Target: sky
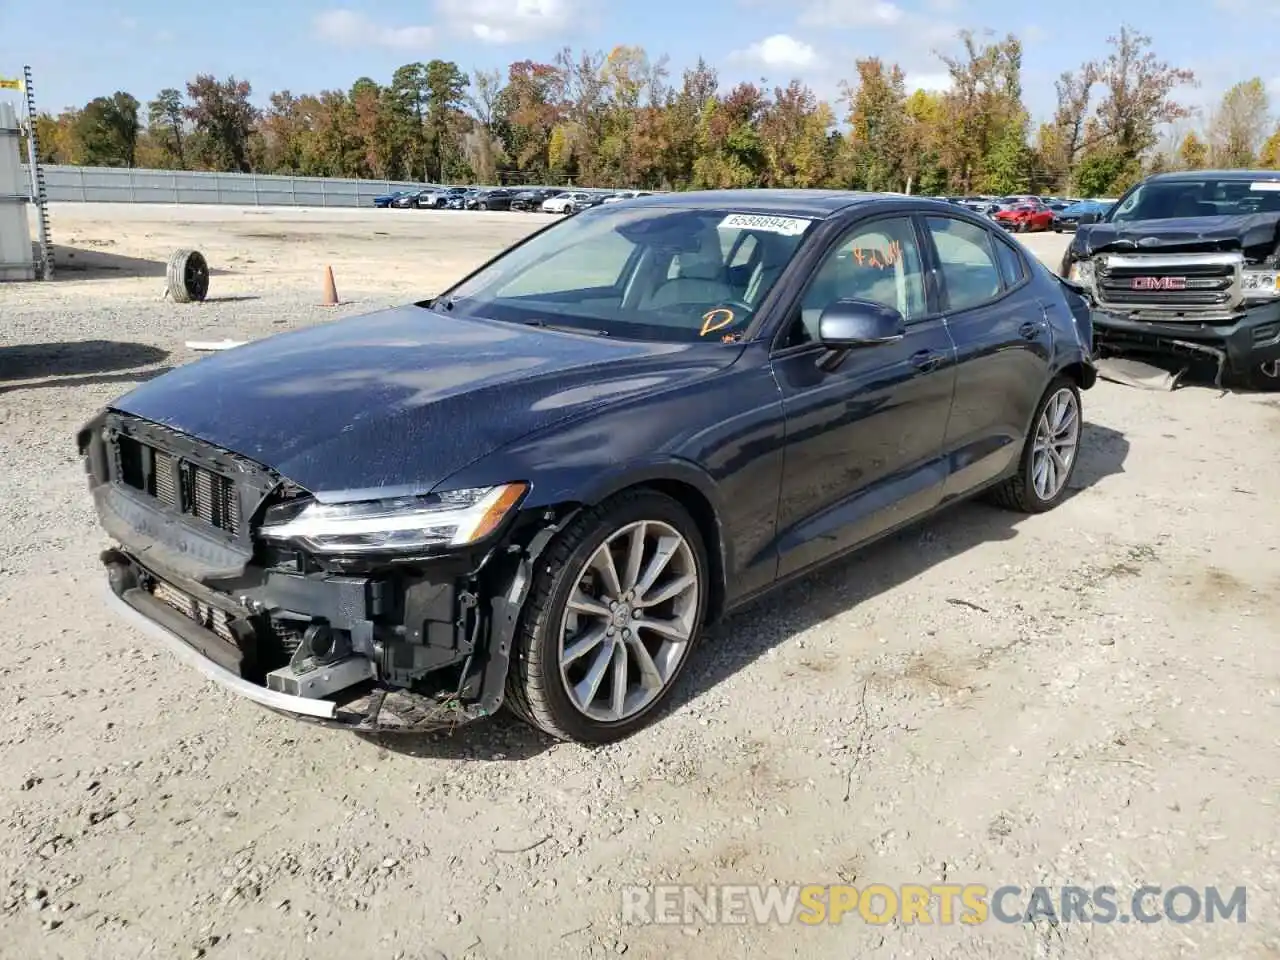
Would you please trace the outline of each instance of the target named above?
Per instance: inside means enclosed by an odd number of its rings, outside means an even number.
[[[1124,22],[1150,36],[1159,57],[1197,72],[1199,84],[1180,92],[1185,103],[1206,107],[1234,82],[1261,75],[1280,108],[1280,57],[1275,54],[1280,26],[1280,0],[1080,0],[1028,3],[993,0],[598,0],[345,0],[330,5],[322,0],[221,0],[215,3],[174,3],[170,0],[0,0],[0,76],[18,76],[24,63],[32,66],[38,106],[52,112],[122,88],[146,103],[162,87],[179,87],[199,72],[248,79],[260,104],[277,89],[305,92],[348,87],[360,75],[385,83],[399,64],[434,58],[452,60],[465,70],[503,68],[515,59],[550,60],[561,47],[606,51],[618,44],[642,45],[652,56],[667,54],[673,81],[701,55],[718,68],[724,87],[743,80],[782,85],[797,77],[832,101],[860,57],[875,56],[900,63],[911,87],[938,89],[947,79],[934,50],[954,50],[957,29],[1016,33],[1024,42],[1024,98],[1037,121],[1053,113],[1055,77],[1088,59],[1106,55],[1106,39]]]

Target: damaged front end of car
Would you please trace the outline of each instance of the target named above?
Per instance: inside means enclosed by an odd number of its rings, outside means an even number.
[[[1242,379],[1253,385],[1280,386],[1280,214],[1269,213],[1177,221],[1141,221],[1115,225],[1103,223],[1081,228],[1064,258],[1063,275],[1086,291],[1092,305],[1098,358],[1110,356],[1165,357],[1207,360],[1215,367],[1215,382],[1220,388],[1227,378]]]
[[[115,545],[102,554],[116,611],[209,679],[263,706],[304,719],[370,733],[438,730],[494,714],[501,705],[516,622],[537,556],[566,518],[553,510],[520,511],[529,484],[517,481],[493,487],[351,502],[327,502],[257,462],[153,422],[108,409],[79,431],[78,440],[98,516]]]

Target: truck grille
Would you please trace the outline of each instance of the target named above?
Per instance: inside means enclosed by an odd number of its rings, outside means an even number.
[[[1098,301],[1104,305],[1188,313],[1229,312],[1239,303],[1239,263],[1235,258],[1212,254],[1204,256],[1191,255],[1173,256],[1125,256],[1099,257],[1095,262],[1095,287]]]
[[[241,513],[239,497],[233,480],[130,437],[122,435],[116,438],[118,475],[122,483],[149,495],[171,508],[233,535],[238,535],[241,528]]]

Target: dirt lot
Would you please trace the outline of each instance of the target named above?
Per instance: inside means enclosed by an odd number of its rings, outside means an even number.
[[[592,958],[1058,958],[1280,957],[1280,652],[1274,627],[1280,617],[1280,402],[1191,386],[1166,395],[1102,384],[1084,398],[1089,425],[1072,498],[1051,514],[1028,519],[971,504],[787,590],[717,628],[686,674],[674,709],[646,733],[600,751],[548,743],[505,717],[446,738],[371,742],[290,722],[214,689],[102,613],[98,534],[71,439],[82,420],[141,378],[192,359],[185,339],[258,337],[428,294],[544,219],[540,215],[63,206],[52,211],[63,269],[55,283],[0,286],[0,604],[11,640],[0,666],[0,956],[18,958]],[[621,886],[633,883],[934,883],[1115,885],[1123,899],[1138,885],[1248,887],[1246,924],[879,926],[851,916],[840,926],[621,925]],[[216,270],[208,303],[181,307],[161,300],[164,257],[181,245],[203,250]],[[319,308],[323,265],[333,265],[343,306]],[[1060,237],[1028,241],[1051,264],[1058,262]]]

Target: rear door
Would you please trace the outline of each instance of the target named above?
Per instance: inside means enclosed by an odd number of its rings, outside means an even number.
[[[948,330],[955,344],[957,359],[955,397],[943,445],[950,464],[943,500],[960,496],[1000,476],[1018,460],[1026,431],[1045,385],[1052,349],[1051,333],[1041,304],[1031,288],[1032,272],[1020,245],[999,231],[944,214],[921,217],[929,243],[926,253],[941,296]]]

